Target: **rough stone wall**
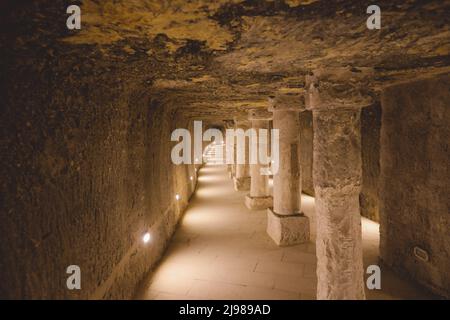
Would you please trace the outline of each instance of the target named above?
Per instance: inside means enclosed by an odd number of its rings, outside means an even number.
[[[312,115],[312,111],[304,111],[300,113],[300,163],[302,170],[302,192],[312,196],[314,195],[314,191],[312,174],[313,162],[313,134]]]
[[[402,274],[408,275],[419,283],[443,296],[450,297],[450,207],[448,194],[450,187],[449,161],[450,157],[450,115],[448,111],[450,98],[450,75],[443,75],[438,77],[401,84],[386,89],[382,95],[381,166],[380,189],[380,230],[381,234],[380,253],[384,262]],[[413,254],[416,246],[428,252],[429,261],[422,261]]]
[[[43,72],[33,72],[35,67],[20,68],[12,65],[7,74],[11,81],[3,81],[1,129],[1,165],[0,282],[0,298],[34,299],[49,298],[130,298],[139,282],[161,255],[168,240],[193,189],[185,168],[172,166],[170,159],[170,132],[176,124],[172,123],[171,109],[140,88],[119,80],[123,75],[119,71],[96,77],[75,77],[50,69]],[[81,290],[69,291],[66,286],[66,267],[77,264],[81,269]],[[141,236],[151,226],[152,242],[145,246],[141,245]],[[80,75],[84,72],[88,65],[80,65]],[[176,192],[182,196],[181,202],[175,200]]]
[[[381,118],[381,107],[379,103],[373,105],[362,109],[361,114],[361,129],[362,169],[363,176],[361,193],[359,198],[360,200],[361,215],[374,221],[379,222],[379,210],[378,189],[380,169],[379,159],[380,157],[380,140]]]

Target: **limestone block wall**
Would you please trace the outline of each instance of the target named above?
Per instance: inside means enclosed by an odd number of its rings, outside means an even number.
[[[450,213],[450,199],[448,195],[450,188],[449,162],[450,156],[450,115],[449,111],[450,93],[450,75],[442,75],[434,78],[396,85],[385,90],[382,95],[381,164],[380,189],[380,226],[381,238],[380,251],[383,261],[403,275],[407,275],[429,289],[443,296],[450,297]],[[415,249],[419,257],[414,254]]]
[[[3,82],[1,129],[1,155],[2,159],[0,193],[0,298],[17,299],[131,298],[139,282],[159,259],[195,186],[189,179],[194,167],[174,167],[170,161],[170,132],[177,123],[172,123],[171,108],[147,92],[148,88],[133,86],[120,80],[124,78],[120,71],[112,71],[96,78],[82,76],[90,67],[77,60],[78,76],[51,69],[38,73],[39,62],[26,67],[12,66],[7,76],[18,81]],[[81,290],[68,290],[66,286],[66,267],[77,264],[81,269]],[[144,246],[141,238],[146,229],[151,231],[151,242]],[[181,194],[180,202],[175,199],[175,193]]]

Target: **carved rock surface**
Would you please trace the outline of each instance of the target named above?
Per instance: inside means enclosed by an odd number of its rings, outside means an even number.
[[[310,233],[309,218],[306,216],[301,214],[285,216],[274,213],[272,209],[269,208],[267,211],[267,231],[268,235],[272,238],[277,245],[282,246],[289,246],[302,243],[308,242],[310,238]]]

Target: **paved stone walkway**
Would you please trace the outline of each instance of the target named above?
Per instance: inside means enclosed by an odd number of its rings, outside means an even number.
[[[315,225],[314,212],[314,198],[302,195],[303,210],[311,219],[312,242],[290,247],[277,247],[266,233],[266,211],[249,211],[244,204],[245,192],[234,191],[232,180],[228,178],[226,167],[207,165],[199,171],[198,188],[164,257],[153,273],[137,298],[144,299],[315,299],[316,281],[316,262],[314,238]],[[387,270],[382,269],[382,290],[367,292],[367,299],[401,299],[430,298],[417,288]],[[377,224],[363,218],[363,241],[365,266],[377,263],[379,235]]]

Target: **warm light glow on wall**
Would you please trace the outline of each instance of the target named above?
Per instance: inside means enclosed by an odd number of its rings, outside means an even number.
[[[148,243],[150,241],[151,237],[149,232],[147,232],[143,235],[142,240],[144,243]]]
[[[371,220],[364,217],[362,217],[362,231],[367,234],[378,236],[379,234],[379,223],[376,222]]]
[[[190,180],[193,181],[193,176],[190,176]]]

